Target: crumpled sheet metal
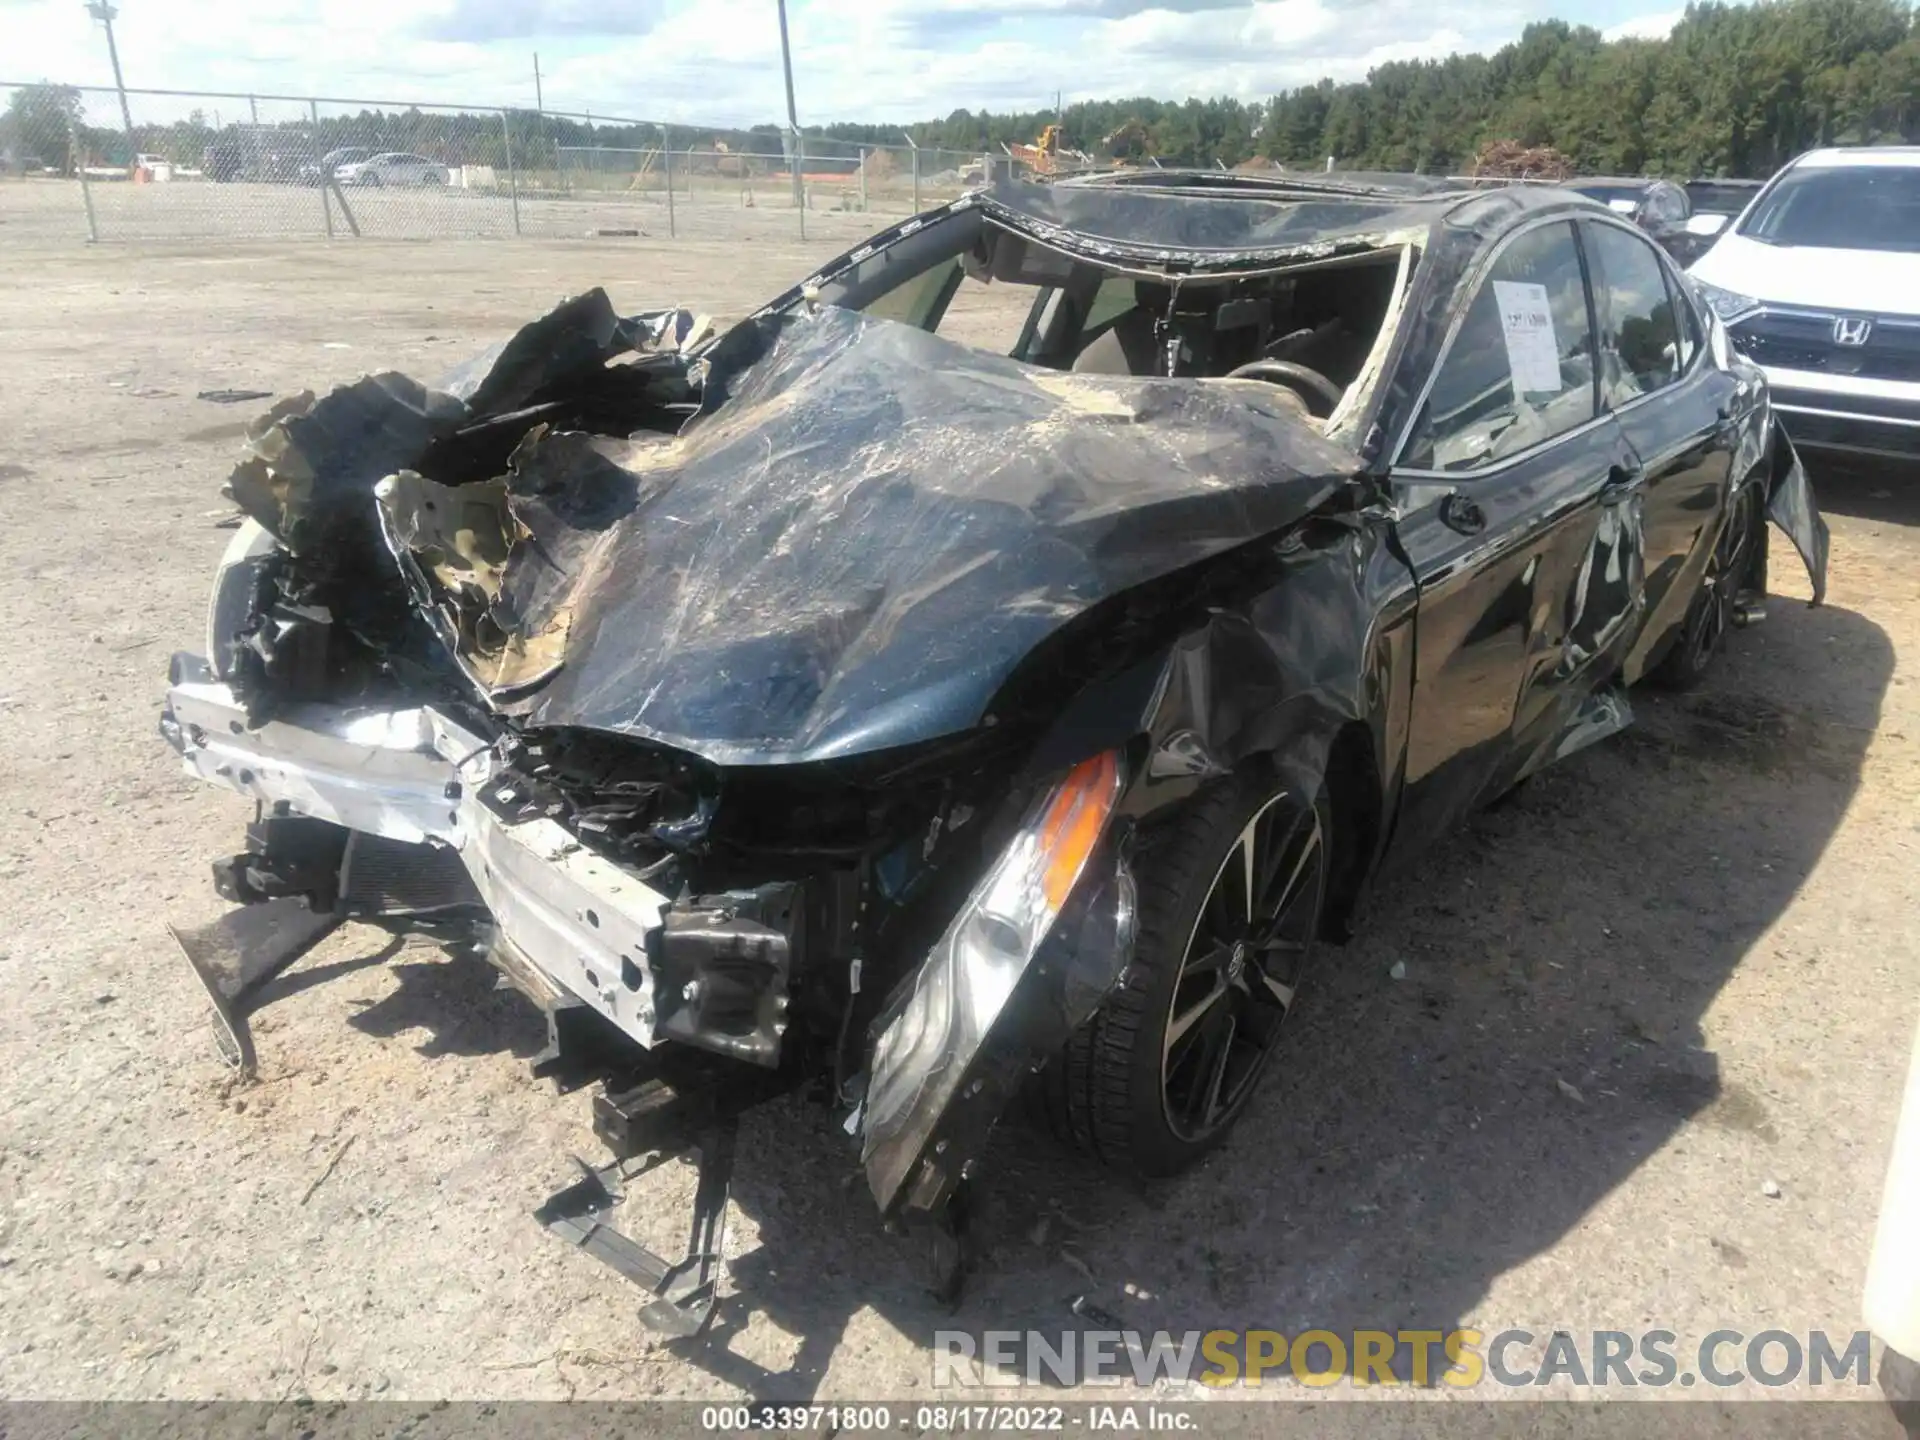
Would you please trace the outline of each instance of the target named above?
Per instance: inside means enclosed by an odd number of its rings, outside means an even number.
[[[474,684],[485,690],[511,690],[537,683],[558,668],[565,644],[568,617],[564,613],[527,625],[503,602],[503,576],[513,546],[526,538],[510,512],[505,480],[498,479],[457,486],[442,485],[410,470],[383,479],[375,489],[384,540],[401,565],[418,606]]]
[[[339,387],[317,401],[311,391],[281,401],[248,428],[247,454],[230,477],[228,488],[236,504],[299,558],[314,557],[335,541],[337,523],[363,523],[371,517],[360,502],[379,478],[412,462],[436,437],[450,432],[468,417],[464,404],[398,373],[381,373]]]
[[[503,583],[512,609],[536,625],[565,610],[572,619],[562,668],[532,695],[494,703],[532,724],[580,726],[660,741],[726,764],[810,761],[914,743],[973,728],[1017,664],[1043,640],[1098,601],[1291,524],[1324,502],[1357,467],[1357,457],[1316,435],[1268,388],[1248,385],[1042,373],[891,322],[826,307],[739,327],[710,351],[704,412],[674,441],[535,432],[515,456],[508,491],[526,538],[509,560]]]
[[[1776,419],[1772,471],[1767,497],[1767,516],[1788,535],[1805,562],[1812,587],[1812,605],[1821,605],[1826,594],[1830,531],[1817,506],[1808,477],[1793,444]]]
[[[432,444],[477,419],[522,409],[582,381],[617,355],[639,349],[669,348],[691,328],[691,317],[678,310],[621,319],[602,289],[571,298],[431,388],[397,372],[371,375],[338,387],[317,400],[310,391],[281,402],[249,426],[245,456],[227,486],[237,504],[296,556],[310,559],[337,542],[339,525],[371,527],[374,516],[366,498],[381,478],[416,466]]]

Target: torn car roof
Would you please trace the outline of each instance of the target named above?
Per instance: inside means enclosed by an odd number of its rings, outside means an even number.
[[[1200,267],[1283,261],[1378,247],[1387,236],[1423,230],[1471,195],[1449,185],[1360,183],[1327,184],[1281,177],[1234,178],[1218,173],[1153,172],[1046,185],[1004,180],[976,197],[987,214],[1005,226],[1060,248],[1097,258],[1125,257],[1158,261],[1186,258]]]

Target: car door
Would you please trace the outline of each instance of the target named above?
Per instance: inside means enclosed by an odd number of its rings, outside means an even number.
[[[1724,513],[1737,434],[1730,423],[1738,380],[1710,362],[1698,316],[1672,268],[1646,239],[1632,229],[1598,218],[1580,222],[1592,276],[1599,344],[1601,404],[1616,416],[1643,472],[1646,563],[1646,610],[1625,665],[1625,680],[1634,682],[1684,621]]]
[[[1564,733],[1589,693],[1612,677],[1643,600],[1639,467],[1617,423],[1598,403],[1592,304],[1577,230],[1569,219],[1537,223],[1508,238],[1483,266],[1391,472],[1397,533],[1418,584],[1415,671],[1404,782],[1393,850],[1406,855],[1508,785]]]

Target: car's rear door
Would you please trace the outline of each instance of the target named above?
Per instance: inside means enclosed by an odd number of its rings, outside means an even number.
[[[1419,583],[1415,675],[1404,784],[1393,849],[1406,854],[1512,782],[1562,733],[1588,693],[1609,678],[1633,632],[1643,597],[1639,467],[1616,422],[1600,407],[1594,367],[1594,320],[1582,253],[1573,221],[1539,221],[1505,240],[1485,265],[1438,364],[1391,476],[1399,537]]]
[[[1647,610],[1626,662],[1625,678],[1633,681],[1685,619],[1725,512],[1736,433],[1731,423],[1738,380],[1712,363],[1692,303],[1671,267],[1639,232],[1597,217],[1580,222],[1592,277],[1599,338],[1601,404],[1616,416],[1644,474]]]

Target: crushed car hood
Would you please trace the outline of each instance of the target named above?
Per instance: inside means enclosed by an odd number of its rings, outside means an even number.
[[[404,472],[380,486],[383,530],[420,602],[492,707],[532,725],[576,726],[658,741],[727,765],[810,761],[908,745],[981,725],[996,692],[1039,643],[1101,600],[1287,526],[1326,501],[1359,466],[1357,457],[1321,438],[1279,392],[1261,383],[1082,377],[1028,367],[895,323],[825,306],[743,324],[709,350],[702,408],[678,435],[618,436],[535,427],[515,450],[503,481],[447,487]]]

